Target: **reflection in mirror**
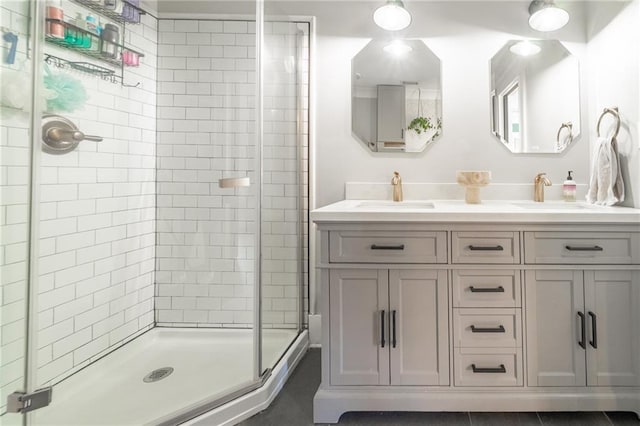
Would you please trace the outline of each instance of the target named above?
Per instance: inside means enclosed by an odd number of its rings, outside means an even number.
[[[508,148],[515,153],[560,153],[579,136],[581,131],[580,124],[579,70],[578,60],[557,40],[540,40],[533,42],[541,48],[540,53],[530,56],[520,56],[509,50],[519,40],[511,40],[491,60],[491,132]]]
[[[440,61],[421,40],[397,40],[392,43],[373,40],[352,59],[352,132],[373,151],[421,152],[440,135],[442,126],[441,78]]]

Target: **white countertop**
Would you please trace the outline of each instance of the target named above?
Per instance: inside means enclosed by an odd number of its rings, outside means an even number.
[[[640,224],[640,209],[621,207],[605,207],[578,202],[549,201],[542,203],[521,200],[507,201],[490,200],[479,204],[467,204],[463,201],[451,200],[413,200],[395,203],[391,201],[375,200],[344,200],[312,211],[310,217],[313,222],[442,222],[450,223],[459,222],[498,223],[591,223],[604,224],[608,223],[625,224]]]

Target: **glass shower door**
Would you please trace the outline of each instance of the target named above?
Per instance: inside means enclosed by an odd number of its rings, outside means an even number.
[[[262,196],[261,235],[262,260],[261,265],[261,290],[262,362],[263,368],[272,368],[294,340],[302,327],[303,293],[307,257],[305,244],[307,231],[308,188],[303,178],[308,157],[308,140],[309,24],[270,18],[283,15],[279,5],[266,1],[265,8],[262,69],[264,85],[263,90]]]
[[[30,2],[26,0],[11,0],[0,3],[1,27],[3,39],[0,60],[0,285],[0,413],[0,425],[23,425],[24,415],[12,411],[7,405],[7,397],[14,392],[23,392],[30,390],[26,373],[29,358],[27,353],[29,301],[28,293],[30,236],[29,232],[30,182],[32,157],[31,146],[32,134],[30,130],[35,107],[32,103],[34,46],[33,30],[30,26]]]

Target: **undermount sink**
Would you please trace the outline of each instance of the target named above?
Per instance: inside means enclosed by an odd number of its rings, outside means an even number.
[[[540,203],[512,203],[514,206],[526,209],[537,210],[568,210],[583,209],[587,209],[591,207],[583,204],[573,202],[571,203],[546,203],[542,202]]]
[[[354,207],[358,208],[381,209],[391,209],[395,210],[397,209],[401,210],[408,209],[432,209],[435,207],[433,203],[426,201],[405,201],[399,202],[379,200],[372,200],[370,201],[362,201]]]

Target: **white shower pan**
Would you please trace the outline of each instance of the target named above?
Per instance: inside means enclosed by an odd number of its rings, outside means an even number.
[[[249,329],[200,329],[154,328],[143,335],[84,369],[54,387],[53,400],[50,406],[34,412],[36,425],[136,425],[159,424],[185,408],[225,396],[229,391],[251,382],[253,361],[253,332]],[[264,408],[281,387],[278,381],[284,382],[307,346],[306,331],[296,338],[297,330],[263,330],[263,366],[272,366],[282,357],[265,386],[239,398],[245,401],[241,410],[231,402],[215,409],[216,424],[233,424]],[[174,369],[171,373],[156,381],[144,382],[144,378],[154,371],[167,367]],[[247,404],[253,394],[265,393],[262,398],[253,398],[254,403]],[[155,378],[163,375],[156,373]]]

